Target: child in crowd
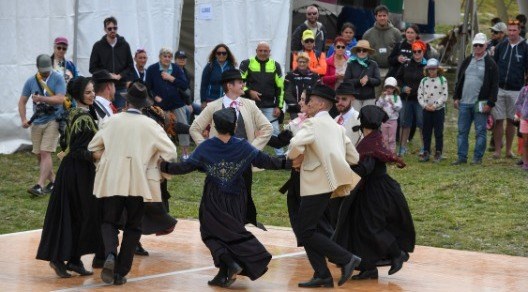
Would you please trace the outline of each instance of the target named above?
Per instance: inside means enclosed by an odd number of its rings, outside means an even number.
[[[382,124],[381,129],[383,140],[385,147],[394,153],[396,153],[396,145],[397,121],[399,116],[399,112],[402,107],[402,103],[401,99],[399,95],[399,89],[397,84],[397,80],[393,77],[389,77],[385,80],[384,87],[384,93],[380,96],[376,102],[376,105],[383,109],[387,114],[389,118],[386,122]]]
[[[520,122],[520,128],[519,130],[522,135],[523,142],[523,146],[522,161],[523,161],[522,168],[528,171],[528,85],[525,85],[521,90],[515,104],[516,114],[516,118],[519,118]]]
[[[443,146],[443,132],[445,116],[445,104],[447,100],[448,92],[448,88],[447,79],[442,75],[443,71],[440,67],[437,59],[431,58],[427,62],[424,72],[425,77],[421,80],[418,90],[418,100],[423,110],[423,128],[424,152],[420,159],[421,163],[430,160],[431,143],[432,135],[434,129],[436,151],[434,157],[434,162],[440,162],[442,156]]]

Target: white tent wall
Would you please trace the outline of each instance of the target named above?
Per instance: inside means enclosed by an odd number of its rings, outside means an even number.
[[[76,57],[75,61],[82,75],[89,76],[89,58],[93,44],[104,36],[103,19],[112,15],[118,19],[119,32],[129,43],[133,52],[140,47],[145,48],[149,55],[149,64],[157,62],[159,49],[165,47],[176,49],[178,45],[183,0],[152,0],[148,1],[136,0],[21,0],[0,0],[0,37],[3,41],[0,65],[0,154],[10,154],[24,146],[31,145],[29,130],[22,128],[18,111],[18,102],[24,82],[32,75],[36,73],[35,61],[37,56],[44,53],[51,54],[53,50],[53,39],[58,36],[66,36],[70,42],[67,58]],[[32,115],[31,102],[27,103],[27,117]],[[77,14],[77,27],[74,23]],[[78,10],[75,14],[76,3]]]
[[[283,75],[290,69],[285,67],[286,56],[289,51],[288,37],[289,33],[289,24],[291,20],[291,1],[273,0],[268,1],[254,0],[196,0],[195,14],[195,98],[199,101],[199,92],[202,72],[204,67],[207,63],[208,57],[213,48],[220,43],[226,44],[235,56],[239,65],[242,60],[255,56],[256,45],[262,41],[269,42],[271,49],[271,57],[281,64]],[[200,9],[211,6],[211,19],[201,19]]]

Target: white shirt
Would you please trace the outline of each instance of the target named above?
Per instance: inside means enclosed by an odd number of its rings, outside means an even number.
[[[98,118],[99,124],[101,124],[105,122],[113,115],[113,111],[110,105],[111,103],[110,101],[105,98],[100,96],[96,96],[95,101],[103,110],[105,112],[105,116],[100,116],[98,112],[96,111],[97,116]]]
[[[360,112],[356,111],[352,106],[349,111],[345,113],[340,114],[343,118],[343,125],[347,124],[348,121],[352,118],[357,119],[359,115],[359,113]],[[336,122],[339,117],[339,114],[336,118]]]
[[[237,97],[237,99],[233,100],[228,97],[225,94],[222,98],[222,100],[224,108],[227,108],[232,107],[231,105],[233,101],[235,101],[237,105],[235,108],[235,109],[237,113],[237,117],[239,114],[238,106],[241,104],[240,97]]]

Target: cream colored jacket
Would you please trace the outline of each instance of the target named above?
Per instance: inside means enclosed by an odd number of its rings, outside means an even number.
[[[301,196],[315,195],[332,192],[332,197],[340,197],[349,195],[350,191],[356,186],[360,179],[358,175],[351,170],[350,165],[358,164],[359,158],[359,154],[345,133],[345,129],[336,123],[327,112],[320,112],[317,116],[304,121],[301,130],[294,136],[290,142],[288,153],[288,158],[293,159],[304,153],[304,159],[301,166],[300,179],[300,188]]]
[[[161,156],[164,160],[171,161],[177,158],[176,148],[161,126],[152,119],[137,113],[123,112],[110,117],[101,127],[88,146],[88,150],[93,151],[105,150],[96,168],[96,173],[94,187],[94,194],[97,198],[116,196],[142,196],[145,202],[161,202],[160,182],[162,177],[157,165],[157,161]]]
[[[238,106],[239,114],[243,116],[248,141],[255,147],[261,151],[267,144],[272,134],[272,128],[271,124],[256,105],[254,101],[245,98],[241,98],[239,108]],[[209,137],[217,136],[218,134],[214,126],[213,117],[214,112],[222,109],[223,102],[221,97],[213,102],[209,103],[192,124],[189,130],[189,132],[196,144],[199,144],[205,140],[201,133],[208,127],[206,126],[211,125],[210,130]],[[260,131],[258,137],[256,137],[256,131]]]

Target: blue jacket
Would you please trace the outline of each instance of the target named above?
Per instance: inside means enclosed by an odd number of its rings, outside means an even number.
[[[159,62],[149,66],[147,70],[146,84],[153,97],[158,96],[162,97],[162,102],[159,103],[155,102],[155,104],[167,112],[186,105],[180,96],[179,89],[185,90],[189,87],[189,83],[181,69],[175,64],[171,63],[172,73],[171,75],[176,78],[173,82],[163,80],[161,76],[160,64]]]
[[[235,68],[229,61],[225,62],[222,67],[215,59],[212,63],[210,62],[203,68],[200,90],[200,100],[203,102],[208,102],[213,101],[223,96],[224,94],[222,87],[221,78],[223,71]]]
[[[497,64],[499,73],[499,87],[506,90],[519,91],[524,85],[525,77],[528,72],[528,44],[522,39],[517,45],[512,48],[507,39],[496,46],[493,58]]]

